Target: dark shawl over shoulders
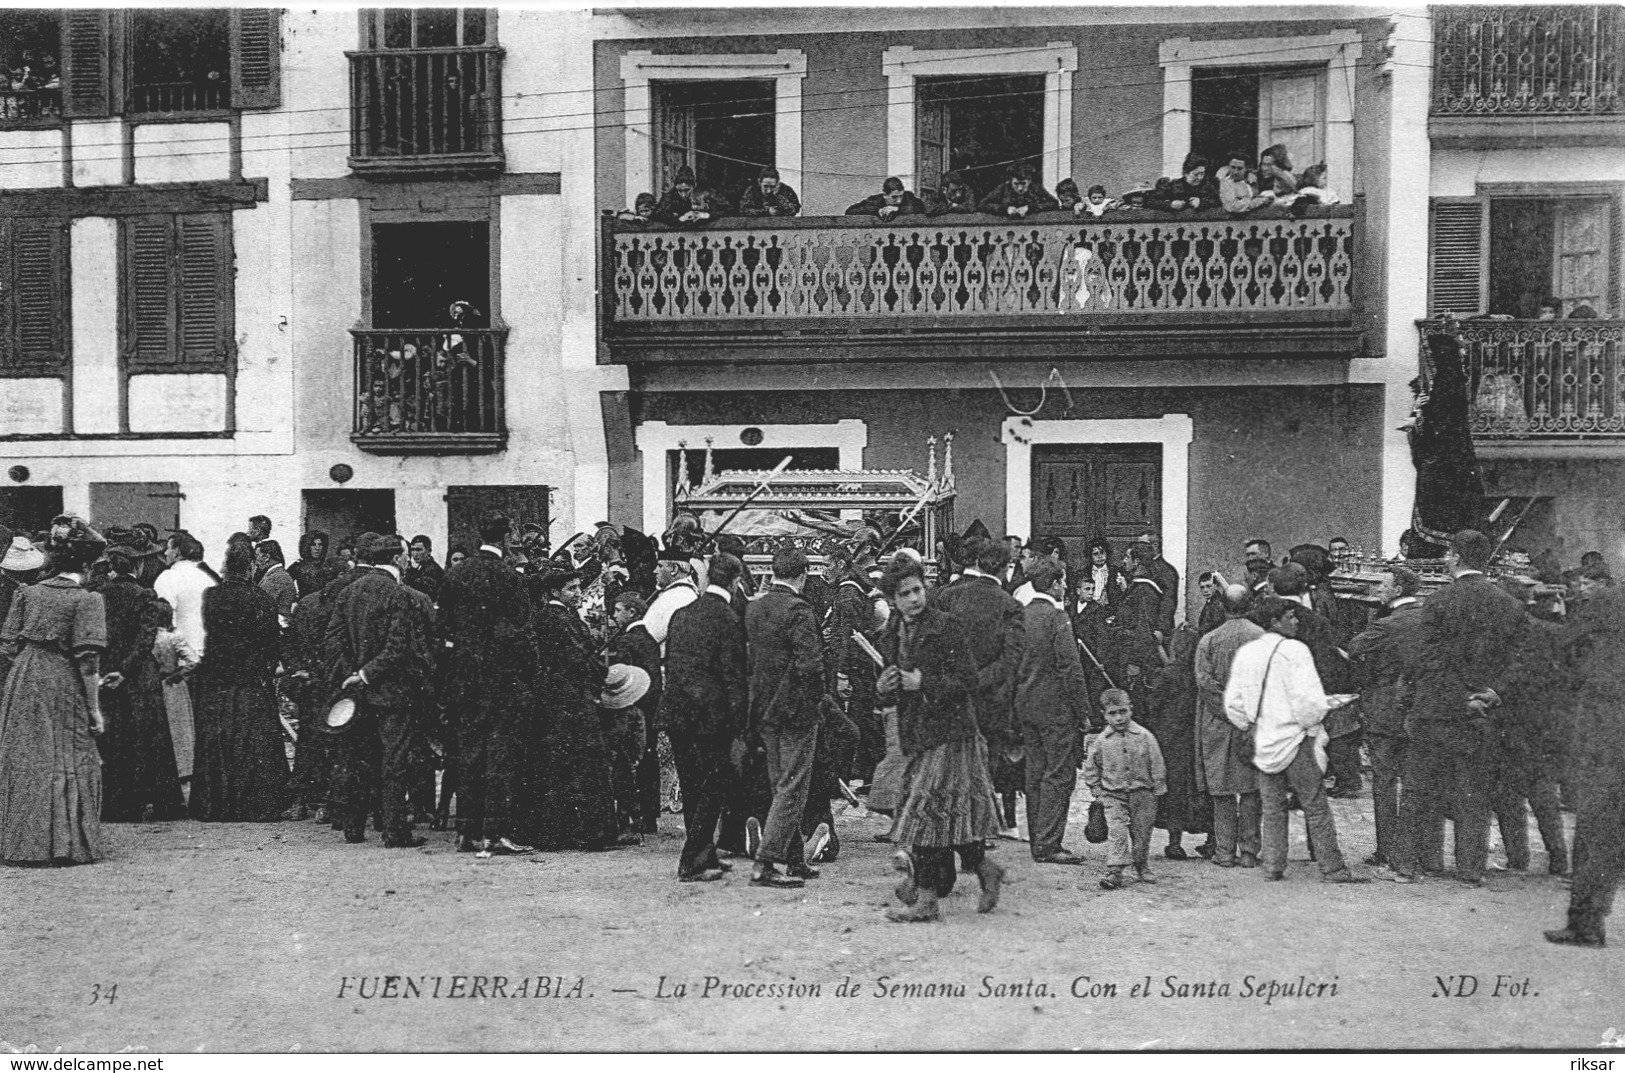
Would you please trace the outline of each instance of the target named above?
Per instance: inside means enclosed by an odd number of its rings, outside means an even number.
[[[975,665],[962,624],[954,616],[928,606],[916,620],[907,659],[899,658],[901,615],[894,615],[888,623],[879,648],[887,662],[904,670],[919,669],[922,673],[921,689],[916,692],[899,691],[892,695],[898,706],[898,726],[902,751],[912,756],[946,743],[975,740],[979,735],[974,711]]]

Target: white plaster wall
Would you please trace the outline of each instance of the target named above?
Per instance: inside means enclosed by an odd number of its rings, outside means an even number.
[[[1625,147],[1584,147],[1560,149],[1439,150],[1432,154],[1428,190],[1432,197],[1473,196],[1479,183],[1539,182],[1552,183],[1600,181],[1617,182],[1625,178]],[[1416,178],[1414,169],[1410,172],[1413,183]]]
[[[0,132],[0,189],[48,188],[61,186],[63,179],[62,151],[63,147],[63,135],[59,128],[39,130],[17,130]]]
[[[292,420],[299,451],[354,453],[349,438],[354,386],[350,329],[361,322],[359,205],[354,199],[293,201],[291,285],[295,314],[291,327],[295,400]],[[337,458],[320,466],[323,475]]]
[[[137,183],[156,183],[222,181],[230,178],[230,125],[223,123],[146,123],[136,126],[134,133],[135,178]]]
[[[1398,553],[1400,536],[1410,526],[1415,496],[1415,471],[1406,434],[1398,430],[1413,405],[1408,383],[1418,370],[1419,342],[1414,321],[1426,316],[1428,208],[1424,176],[1417,174],[1418,164],[1429,160],[1427,117],[1430,96],[1431,22],[1424,10],[1410,10],[1393,16],[1394,69],[1388,80],[1390,143],[1387,155],[1388,222],[1385,308],[1387,317],[1384,355],[1377,378],[1385,382],[1380,540],[1383,553]]]
[[[116,219],[104,217],[76,218],[71,225],[71,284],[73,407],[75,431],[82,434],[119,432],[118,240]]]
[[[237,347],[236,422],[239,437],[257,449],[283,452],[293,450],[293,318],[291,206],[285,172],[278,166],[271,179],[269,200],[251,208],[234,211],[234,239],[237,271],[235,293],[235,339]]]
[[[103,120],[76,120],[70,126],[73,151],[73,177],[75,186],[117,185],[123,182],[122,123],[116,119]]]
[[[293,174],[310,178],[342,177],[349,174],[350,117],[349,61],[343,52],[356,49],[360,44],[358,13],[354,8],[332,8],[285,10],[283,14],[282,94],[284,115],[271,114],[261,118],[245,112],[245,174],[258,174],[247,170],[249,149],[254,143],[246,139],[252,117],[262,126],[285,121],[297,134],[289,140],[294,147],[289,154]],[[263,144],[282,144],[279,138]]]
[[[227,378],[220,374],[142,374],[129,377],[128,386],[129,427],[131,432],[203,432],[227,430]]]
[[[50,434],[64,432],[64,381],[54,378],[0,378],[0,435]]]
[[[509,172],[561,171],[584,166],[590,158],[574,155],[580,139],[575,128],[590,126],[594,108],[590,60],[589,15],[584,11],[508,8],[497,10],[498,41],[505,51],[502,70],[504,149]]]

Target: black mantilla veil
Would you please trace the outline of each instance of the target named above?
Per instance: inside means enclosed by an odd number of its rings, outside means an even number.
[[[1411,558],[1441,558],[1453,533],[1481,525],[1485,490],[1473,443],[1470,424],[1471,383],[1464,365],[1461,342],[1454,319],[1447,319],[1426,335],[1424,375],[1428,378],[1408,437],[1417,478],[1411,528],[1424,544],[1412,546],[1407,556]]]

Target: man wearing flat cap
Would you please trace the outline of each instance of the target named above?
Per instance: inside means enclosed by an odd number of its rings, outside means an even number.
[[[532,719],[532,680],[536,656],[529,625],[531,605],[524,579],[503,557],[511,521],[500,512],[486,511],[479,519],[480,546],[476,554],[448,570],[438,594],[438,631],[447,649],[447,695],[457,698],[455,783],[458,805],[459,852],[474,852],[515,834],[527,801],[529,727]]]
[[[366,569],[335,598],[325,643],[338,687],[364,707],[368,720],[347,738],[344,832],[347,842],[364,842],[369,805],[377,793],[387,847],[404,848],[423,844],[424,839],[414,836],[408,802],[415,717],[432,681],[428,618],[420,601],[400,583],[401,542],[398,537],[367,533],[357,538],[357,559]]]

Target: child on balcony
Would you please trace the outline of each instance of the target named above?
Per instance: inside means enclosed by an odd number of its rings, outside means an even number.
[[[951,214],[968,214],[977,211],[977,199],[974,191],[966,180],[962,172],[956,170],[944,173],[940,190],[926,190],[927,215],[932,217]]]
[[[1089,188],[1085,201],[1081,202],[1076,209],[1077,214],[1098,218],[1108,212],[1113,211],[1122,207],[1120,200],[1108,198],[1104,185],[1097,184]]]
[[[617,219],[622,222],[648,223],[653,221],[658,203],[651,193],[644,192],[637,195],[633,208],[621,210],[617,215]]]

